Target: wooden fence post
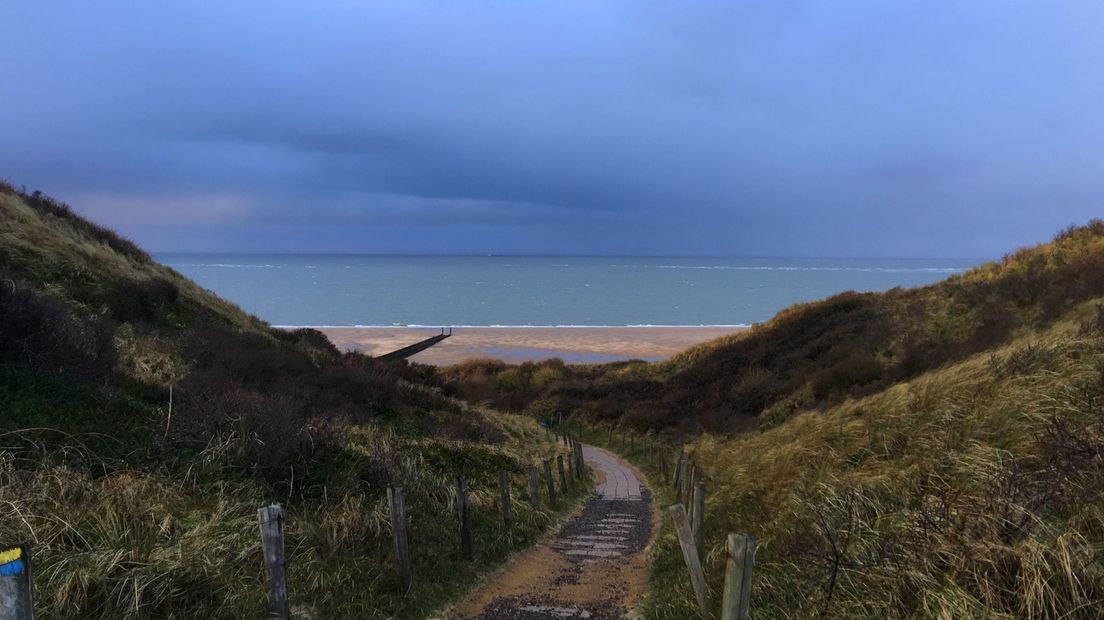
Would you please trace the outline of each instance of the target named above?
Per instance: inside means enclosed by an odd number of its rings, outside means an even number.
[[[696,467],[692,464],[690,470],[690,474],[688,477],[683,502],[687,509],[689,521],[693,524],[693,512],[694,508],[693,497],[694,492],[698,479]]]
[[[685,456],[685,452],[680,451],[676,461],[673,482],[673,489],[677,491],[680,490],[680,484],[683,473]]]
[[[556,456],[558,475],[559,475],[561,490],[561,494],[566,495],[568,490],[567,487],[567,481],[564,464],[563,457],[561,454]]]
[[[691,523],[696,547],[700,556],[703,550],[704,510],[705,484],[704,481],[699,480],[696,484],[694,491],[692,517]]]
[[[394,545],[396,557],[396,570],[404,591],[409,591],[412,580],[412,572],[408,546],[407,523],[404,500],[401,487],[388,487],[387,493]]]
[[[286,578],[286,563],[283,530],[284,517],[279,503],[258,509],[262,548],[264,557],[268,588],[267,597],[268,616],[285,620],[289,618],[288,594]]]
[[[0,545],[0,618],[7,620],[33,620],[34,614],[32,595],[31,556],[29,544]]]
[[[727,561],[722,609],[722,620],[748,620],[750,605],[750,594],[756,542],[754,537],[749,535],[729,533],[727,537]]]
[[[460,544],[462,557],[467,560],[473,559],[473,536],[467,485],[463,476],[457,476],[456,482],[457,486],[457,505],[459,522]]]
[[[708,596],[706,583],[703,570],[684,506],[680,504],[676,504],[668,508],[675,525],[681,550],[690,575],[691,583],[700,609],[703,616],[708,617]]]
[[[555,504],[555,493],[554,482],[551,467],[551,460],[544,460],[543,465],[546,482],[549,501],[550,505]]]
[[[534,507],[539,506],[540,500],[538,474],[536,466],[530,465],[528,469],[529,479],[530,500]]]
[[[499,479],[503,513],[504,525],[509,530],[512,526],[512,513],[511,500],[509,486],[509,478],[506,470],[500,468],[499,475]]]
[[[698,474],[696,465],[692,460],[688,460],[689,465],[687,474],[684,478],[683,488],[681,498],[682,503],[687,506],[690,506],[694,486],[696,482]]]

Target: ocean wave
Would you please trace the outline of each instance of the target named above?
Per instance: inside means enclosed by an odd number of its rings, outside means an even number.
[[[888,273],[956,273],[965,271],[965,268],[945,267],[910,268],[868,267],[823,267],[801,266],[746,266],[712,265],[691,266],[687,265],[657,265],[656,268],[663,269],[725,270],[748,271],[758,271],[841,272]]]
[[[170,267],[204,267],[227,268],[272,268],[287,267],[290,265],[278,264],[241,264],[219,263],[163,263]]]

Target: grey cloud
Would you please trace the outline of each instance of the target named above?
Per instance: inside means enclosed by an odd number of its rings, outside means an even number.
[[[8,79],[0,106],[0,176],[68,198],[144,243],[170,248],[348,251],[571,251],[604,253],[879,254],[978,256],[1002,251],[1098,213],[1104,191],[1097,180],[1104,161],[1104,82],[1096,79],[1104,62],[1104,45],[1096,32],[1104,7],[1088,0],[1047,7],[1024,0],[941,1],[844,4],[801,1],[687,4],[660,2],[412,3],[332,2],[60,4],[13,0],[1,8],[0,70]]]

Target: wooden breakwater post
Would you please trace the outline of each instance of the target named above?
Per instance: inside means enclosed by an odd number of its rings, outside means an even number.
[[[558,473],[560,481],[561,490],[561,494],[566,495],[568,491],[567,484],[567,478],[565,472],[564,460],[562,455],[557,455],[556,457]]]
[[[509,486],[509,478],[506,470],[500,468],[499,473],[499,479],[504,525],[509,530],[512,526],[512,519],[511,500]]]
[[[457,476],[456,482],[457,488],[457,504],[459,527],[460,548],[462,557],[467,560],[471,560],[474,556],[473,543],[473,535],[467,484],[463,476]]]
[[[267,582],[267,601],[268,617],[284,620],[289,619],[288,591],[286,577],[286,562],[283,532],[284,517],[279,503],[258,509],[258,515]]]
[[[31,552],[29,544],[0,545],[0,620],[33,620],[34,614],[32,594],[31,561]]]
[[[528,468],[530,500],[534,507],[539,506],[540,500],[538,472],[536,466],[530,465]]]
[[[749,616],[750,598],[756,541],[752,535],[729,533],[726,542],[727,558],[721,620],[747,620]]]
[[[409,591],[412,581],[412,573],[411,562],[409,553],[407,523],[404,498],[401,487],[388,487],[387,494],[395,554],[396,571],[404,591]]]
[[[682,504],[674,504],[668,510],[674,522],[681,550],[690,575],[691,584],[702,615],[708,618],[708,593],[703,569],[685,509]]]
[[[555,489],[550,460],[543,460],[543,466],[548,494],[549,504],[551,505],[555,503]]]

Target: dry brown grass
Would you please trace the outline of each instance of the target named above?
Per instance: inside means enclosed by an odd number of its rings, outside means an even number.
[[[1051,329],[1021,335],[1015,342],[871,395],[816,412],[801,413],[770,429],[729,438],[703,435],[690,442],[689,450],[708,475],[707,570],[716,593],[724,570],[723,536],[728,531],[751,532],[759,541],[754,590],[753,617],[912,618],[1096,618],[1104,602],[1104,373],[1104,332],[1085,335],[1080,326],[1098,311],[1090,302]],[[662,536],[647,617],[678,618],[692,613],[691,597],[673,536]]]

